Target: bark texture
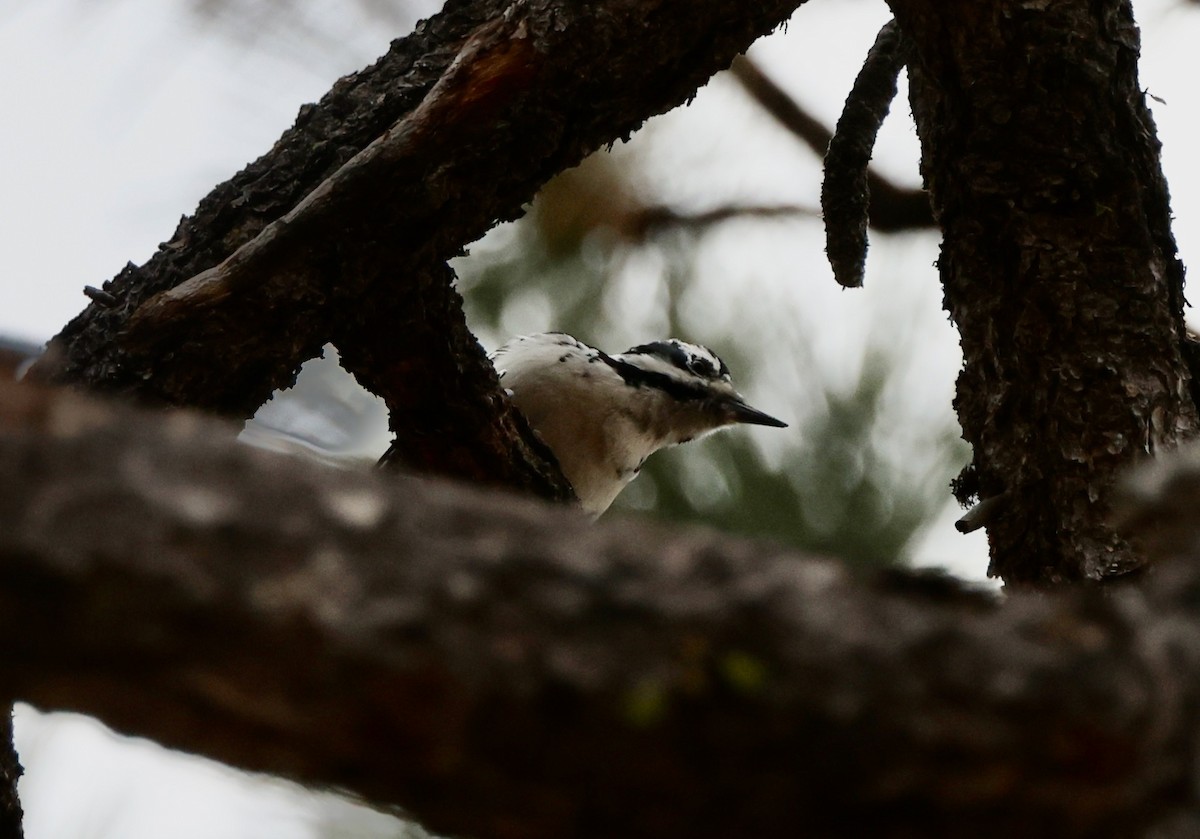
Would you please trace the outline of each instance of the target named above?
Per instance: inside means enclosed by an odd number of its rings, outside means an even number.
[[[12,705],[0,700],[0,839],[23,839],[23,815],[18,792],[18,783],[23,771],[14,743],[12,720]],[[14,381],[19,371],[37,355],[37,348],[0,338],[0,386],[5,386]]]
[[[90,713],[118,728],[243,766],[348,789],[407,808],[434,829],[483,837],[1196,835],[1200,724],[1200,568],[1184,561],[1107,596],[1013,597],[1003,606],[910,577],[858,582],[833,565],[706,531],[673,533],[634,521],[595,526],[570,511],[439,483],[330,471],[234,446],[229,433],[191,415],[147,418],[64,394],[4,387],[0,402],[0,697]],[[435,470],[558,494],[552,468],[506,411],[494,378],[463,324],[444,261],[498,219],[512,217],[543,179],[685,97],[796,4],[660,0],[506,4],[455,1],[371,69],[344,80],[263,158],[215,191],[148,265],[124,270],[57,339],[43,376],[242,418],[331,338],[354,371],[390,401],[401,460]],[[1136,568],[1141,559],[1103,520],[1117,466],[1192,433],[1197,420],[1180,354],[1182,290],[1153,132],[1136,80],[1137,37],[1127,6],[1114,0],[965,4],[892,0],[899,23],[914,45],[912,97],[924,148],[924,172],[946,237],[940,271],[967,357],[957,407],[977,462],[964,491],[1007,500],[989,526],[996,572],[1014,583],[1103,578]]]
[[[191,414],[145,415],[26,387],[0,396],[0,697],[93,714],[118,729],[238,765],[359,792],[379,804],[399,804],[434,830],[480,837],[1108,836],[1175,835],[1196,808],[1200,711],[1200,630],[1193,605],[1200,588],[1200,566],[1184,562],[1166,568],[1145,591],[1127,587],[1109,596],[1012,597],[1003,606],[938,582],[898,576],[865,583],[828,562],[698,529],[674,532],[632,520],[596,526],[569,510],[445,483],[337,471],[236,445],[227,431]]]
[[[96,301],[58,336],[39,372],[44,378],[242,417],[252,414],[273,389],[290,384],[300,363],[332,339],[350,368],[389,402],[401,460],[453,475],[535,489],[552,498],[570,494],[560,476],[508,409],[496,380],[455,307],[444,262],[499,221],[516,217],[541,183],[597,148],[627,135],[647,117],[678,105],[758,37],[783,22],[800,0],[764,0],[731,6],[718,0],[612,0],[583,4],[540,0],[517,4],[488,0],[454,0],[371,68],[341,80],[318,105],[303,108],[295,124],[267,154],[211,193],[145,267],[130,266],[92,297]],[[428,406],[452,406],[439,417]]]
[[[18,783],[22,770],[13,742],[12,710],[11,704],[7,704],[0,713],[0,839],[23,839],[23,814],[18,795]]]
[[[1144,561],[1105,522],[1114,473],[1120,466],[1194,436],[1198,420],[1183,356],[1183,271],[1169,226],[1169,199],[1159,163],[1159,146],[1136,72],[1140,38],[1125,0],[963,3],[893,0],[890,5],[913,48],[910,70],[912,105],[922,143],[923,173],[944,238],[939,264],[947,308],[960,330],[964,361],[955,404],[964,433],[974,450],[974,462],[956,486],[960,498],[1003,498],[988,525],[992,573],[1018,585],[1108,579],[1140,568]]]
[[[826,229],[826,252],[836,280],[844,287],[862,286],[867,252],[867,226],[875,199],[870,192],[869,164],[878,133],[896,95],[898,77],[906,62],[907,44],[893,19],[883,27],[869,52],[849,94],[824,158],[824,175],[821,193],[821,203]],[[928,213],[927,198],[920,192],[919,197]]]

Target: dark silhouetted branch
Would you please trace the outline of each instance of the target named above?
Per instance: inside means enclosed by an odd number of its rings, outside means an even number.
[[[23,839],[23,813],[18,796],[18,780],[23,771],[13,745],[12,710],[10,705],[6,705],[0,709],[0,839]]]
[[[833,135],[821,122],[811,115],[751,60],[743,56],[733,62],[731,72],[753,98],[782,125],[803,141],[819,156],[824,157]],[[933,227],[934,223],[927,196],[923,190],[900,187],[870,169],[867,175],[871,198],[869,216],[871,227],[882,232],[895,232]]]
[[[794,205],[725,205],[702,211],[694,212],[681,211],[671,207],[659,205],[646,207],[629,215],[624,221],[623,234],[638,241],[659,233],[683,230],[690,232],[701,233],[716,225],[727,221],[746,218],[765,219],[781,219],[801,217],[816,217],[819,213],[813,208]]]
[[[290,385],[300,364],[332,340],[345,366],[388,402],[400,461],[445,474],[529,489],[546,497],[566,497],[568,490],[552,464],[512,414],[485,357],[467,329],[445,263],[499,221],[516,217],[546,179],[682,101],[758,37],[784,22],[801,0],[775,0],[738,7],[719,0],[617,0],[565,5],[557,1],[453,0],[373,66],[341,80],[319,104],[302,108],[295,125],[261,158],[211,193],[146,266],[130,266],[93,294],[96,302],[62,331],[36,372],[40,377],[243,418],[253,413],[275,388]]]
[[[878,132],[896,94],[898,76],[906,61],[907,49],[901,32],[893,19],[883,27],[869,52],[849,94],[824,159],[825,169],[821,200],[826,229],[826,251],[836,280],[844,287],[862,286],[867,249],[867,230],[870,208],[876,200],[870,185],[869,165]],[[923,205],[928,212],[928,197],[921,191]]]
[[[1200,564],[1175,563],[1146,589],[995,601],[921,578],[856,579],[834,564],[703,530],[669,530],[632,519],[595,525],[572,511],[447,483],[331,469],[236,445],[229,429],[189,414],[148,416],[74,395],[5,386],[0,393],[0,696],[93,714],[118,729],[249,768],[356,791],[381,804],[399,804],[433,829],[478,837],[981,836],[1132,836],[1195,806],[1200,694],[1200,630],[1190,594],[1200,582]]]

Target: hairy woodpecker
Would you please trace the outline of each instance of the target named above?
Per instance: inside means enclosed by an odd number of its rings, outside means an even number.
[[[514,338],[491,355],[504,389],[552,451],[585,510],[595,517],[604,512],[628,482],[635,478],[647,457],[661,448],[683,443],[722,427],[738,423],[786,427],[785,423],[749,406],[733,387],[727,366],[710,349],[673,339],[651,342],[611,356],[566,334],[553,332]]]

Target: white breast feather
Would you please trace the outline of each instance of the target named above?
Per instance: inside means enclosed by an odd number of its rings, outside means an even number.
[[[568,336],[552,333],[513,339],[492,356],[503,385],[534,428],[555,454],[566,477],[571,483],[585,511],[597,516],[606,509],[629,481],[633,479],[644,460],[662,444],[644,433],[635,418],[639,399],[650,399],[650,394],[633,393],[615,371],[600,358],[600,353]]]

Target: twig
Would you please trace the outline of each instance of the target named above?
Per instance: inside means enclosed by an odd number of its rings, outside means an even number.
[[[868,167],[878,131],[897,92],[897,78],[907,59],[907,49],[901,32],[893,19],[881,29],[854,83],[825,156],[825,176],[822,187],[821,202],[826,224],[827,254],[836,279],[844,287],[862,286],[867,247],[866,234],[871,193]],[[927,212],[929,205],[926,197],[923,203]]]
[[[731,74],[759,104],[784,127],[808,145],[818,155],[824,158],[833,134],[767,75],[753,60],[742,55],[731,66]],[[868,211],[871,227],[882,232],[898,232],[907,230],[926,229],[934,226],[927,196],[923,190],[900,187],[870,168],[867,175],[872,200]]]
[[[711,227],[727,221],[742,218],[770,219],[796,217],[816,217],[820,214],[815,209],[796,205],[727,205],[693,213],[685,212],[663,205],[646,207],[632,214],[626,221],[623,232],[633,240],[640,241],[654,234],[679,229],[701,233]]]

